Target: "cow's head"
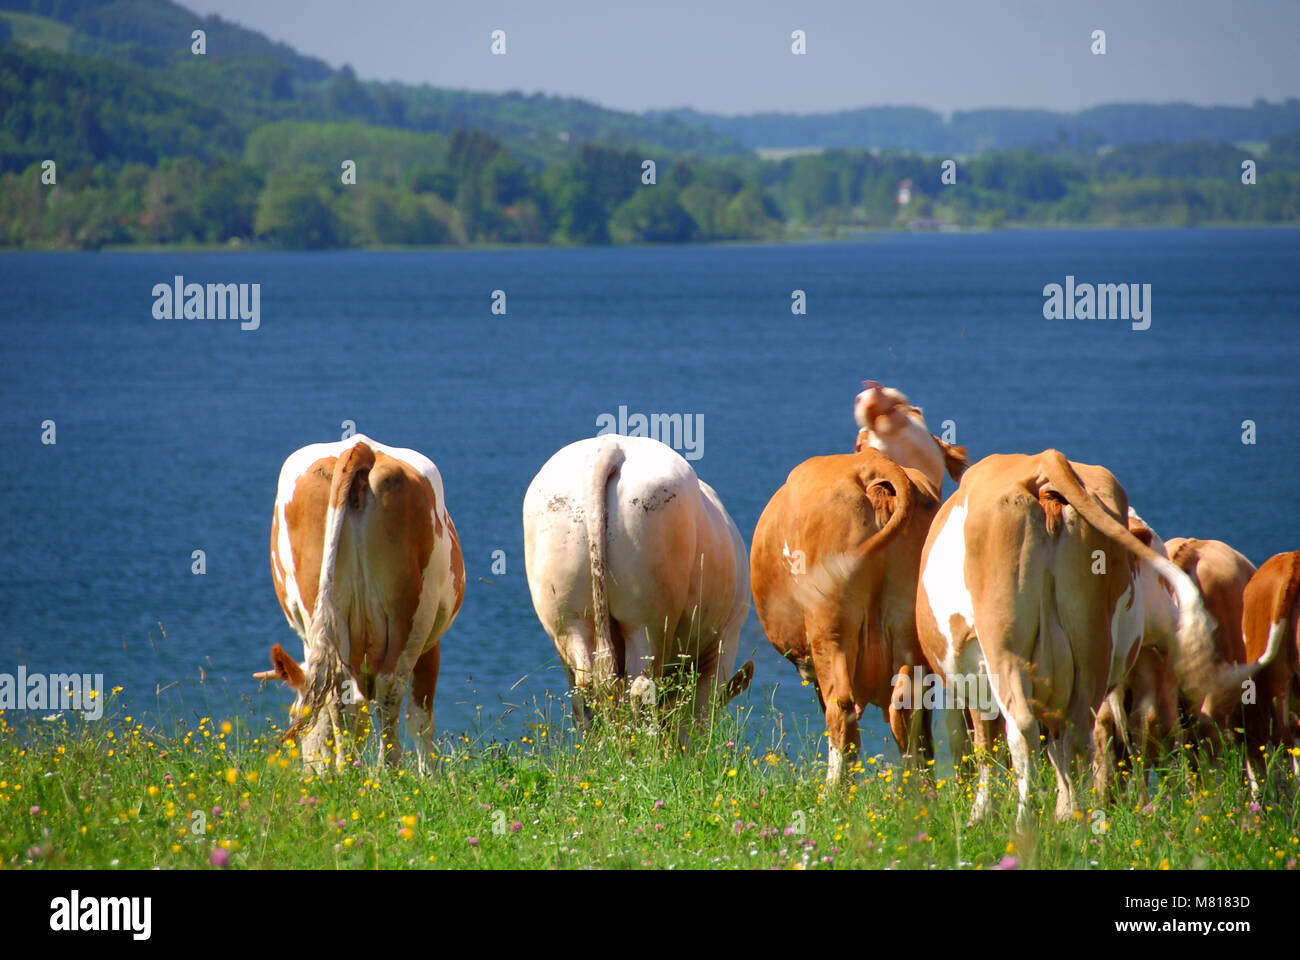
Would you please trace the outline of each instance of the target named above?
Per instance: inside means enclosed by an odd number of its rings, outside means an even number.
[[[931,434],[920,408],[911,404],[906,395],[894,388],[881,386],[877,381],[868,380],[863,383],[864,388],[855,399],[854,418],[860,428],[854,452],[870,447],[879,450],[901,466],[922,471],[939,492],[945,471],[957,481],[968,462],[965,448],[953,445]]]
[[[919,409],[913,406],[902,392],[894,388],[884,386],[873,380],[863,381],[863,389],[855,398],[854,415],[858,426],[884,437],[896,433],[907,426],[908,418],[913,416],[924,427],[925,423]]]
[[[254,678],[261,680],[281,680],[297,695],[290,709],[291,725],[284,736],[302,739],[304,757],[325,756],[324,743],[328,737],[341,737],[339,707],[347,714],[356,715],[363,699],[358,685],[337,663],[335,672],[324,670],[321,675],[325,692],[315,691],[316,670],[308,662],[298,663],[277,642],[270,650],[272,669],[255,673]],[[313,699],[318,701],[316,716],[312,718],[308,703]],[[365,726],[354,715],[348,723],[360,730]]]
[[[275,643],[269,651],[273,669],[254,673],[254,677],[260,681],[279,680],[289,686],[296,693],[296,699],[290,710],[290,716],[295,722],[301,718],[305,701],[304,695],[308,685],[307,664],[295,661],[282,647],[279,643]]]

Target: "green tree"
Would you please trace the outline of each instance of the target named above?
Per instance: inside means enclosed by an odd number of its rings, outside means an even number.
[[[279,173],[269,178],[259,197],[255,225],[257,235],[285,247],[297,249],[323,249],[341,246],[347,241],[344,225],[334,208],[332,194],[322,185],[322,175]]]

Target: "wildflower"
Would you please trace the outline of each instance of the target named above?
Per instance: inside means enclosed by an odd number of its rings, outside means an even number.
[[[996,869],[1003,870],[1014,870],[1018,868],[1019,862],[1018,857],[1011,855],[1007,855],[1002,858]]]
[[[653,810],[658,810],[664,807],[664,800],[656,800],[653,805]]]
[[[229,866],[230,860],[230,854],[225,848],[217,847],[212,850],[210,857],[210,862],[213,867],[223,868]]]
[[[468,844],[472,847],[477,847],[479,843],[479,840],[477,836],[472,836],[467,839]]]

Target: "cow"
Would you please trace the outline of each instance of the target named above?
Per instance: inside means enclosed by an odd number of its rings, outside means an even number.
[[[1278,554],[1265,561],[1251,578],[1243,593],[1243,632],[1246,658],[1270,663],[1259,673],[1254,702],[1246,701],[1245,733],[1248,773],[1253,793],[1258,793],[1266,772],[1263,752],[1269,744],[1286,746],[1290,751],[1293,774],[1300,779],[1300,605],[1296,602],[1300,588],[1300,550]]]
[[[607,434],[566,445],[547,461],[529,485],[523,503],[524,553],[527,579],[534,609],[564,664],[579,723],[590,721],[597,699],[628,694],[635,714],[656,702],[664,676],[694,671],[694,719],[702,723],[716,698],[725,702],[747,689],[753,673],[752,660],[732,676],[740,632],[749,610],[749,571],[744,541],[718,496],[677,452],[653,438]],[[684,723],[678,733],[683,746],[688,738]]]
[[[945,469],[954,481],[959,480],[968,460],[965,447],[955,446],[930,433],[920,408],[912,405],[902,392],[894,388],[882,386],[874,380],[863,381],[864,389],[855,397],[854,416],[859,428],[855,451],[868,447],[881,451],[901,466],[922,471],[936,492],[941,492]]]
[[[303,760],[319,771],[331,759],[325,748],[332,745],[334,762],[343,764],[341,702],[355,716],[362,701],[374,700],[386,762],[397,765],[401,750],[396,720],[407,685],[411,689],[404,722],[415,747],[420,771],[424,773],[432,745],[434,696],[440,662],[440,640],[456,617],[465,596],[465,573],[459,540],[446,505],[442,480],[435,463],[414,450],[390,447],[358,434],[342,441],[305,446],[289,456],[281,470],[271,526],[271,566],[275,590],[285,616],[303,641],[306,658],[300,665],[277,643],[271,647],[272,670],[254,674],[260,679],[280,678],[298,694],[286,738],[301,736]]]
[[[916,576],[926,531],[939,506],[938,492],[923,471],[901,467],[889,457],[868,446],[856,453],[814,457],[795,467],[762,512],[754,533],[750,569],[756,610],[769,641],[815,687],[824,712],[829,739],[827,783],[841,781],[845,755],[861,750],[858,723],[865,705],[880,706],[902,756],[933,755],[928,711],[921,710],[919,745],[910,731],[913,709],[921,707],[919,690],[913,690],[913,668],[923,663],[915,622]]]
[[[1166,545],[1171,561],[1185,571],[1197,586],[1214,623],[1214,635],[1217,658],[1227,663],[1245,662],[1247,658],[1242,632],[1244,590],[1257,569],[1246,557],[1222,541],[1193,538],[1173,538]],[[1181,724],[1185,734],[1211,747],[1214,754],[1219,752],[1221,732],[1241,726],[1241,690],[1230,690],[1215,702],[1194,703],[1180,692],[1176,692]]]
[[[1173,668],[1181,684],[1202,698],[1233,686],[1257,672],[1261,664],[1226,665],[1215,661],[1211,622],[1194,584],[1181,570],[1131,534],[1126,525],[1128,502],[1122,486],[1106,468],[1068,461],[1060,451],[1049,449],[1035,455],[991,455],[970,468],[933,521],[922,554],[916,618],[921,646],[929,662],[949,678],[986,673],[1006,734],[1018,782],[1017,823],[1024,824],[1028,812],[1030,761],[1041,721],[1058,786],[1056,816],[1065,820],[1077,810],[1071,769],[1076,747],[1090,749],[1094,716],[1106,694],[1120,682],[1137,658],[1146,624],[1138,562],[1147,561],[1174,592],[1178,605],[1177,643],[1173,644]],[[975,719],[980,774],[972,820],[988,814],[990,721]]]
[[[1140,592],[1143,606],[1143,627],[1140,648],[1124,678],[1108,692],[1098,711],[1093,730],[1094,774],[1098,795],[1104,798],[1108,794],[1116,761],[1126,760],[1133,762],[1141,795],[1146,796],[1145,769],[1136,768],[1137,759],[1153,762],[1168,743],[1178,721],[1177,686],[1173,673],[1173,644],[1177,642],[1178,607],[1173,593],[1164,585],[1154,565],[1145,559],[1139,561]],[[1160,556],[1169,557],[1165,543],[1130,505],[1126,523],[1129,532]]]
[[[1100,711],[1094,737],[1098,748],[1110,735],[1115,737],[1116,756],[1137,752],[1150,759],[1179,739],[1197,742],[1215,754],[1220,753],[1221,733],[1241,724],[1241,691],[1232,687],[1207,702],[1193,702],[1189,691],[1180,691],[1172,670],[1177,610],[1172,594],[1157,585],[1151,565],[1142,561],[1143,597],[1147,611],[1143,645],[1135,664],[1120,688],[1112,691]],[[1163,544],[1130,507],[1129,530],[1187,574],[1198,589],[1212,622],[1215,661],[1228,664],[1247,661],[1241,631],[1243,591],[1256,569],[1248,559],[1223,541],[1176,537]],[[1123,728],[1115,729],[1111,710],[1120,697],[1129,715],[1129,735],[1125,740]]]

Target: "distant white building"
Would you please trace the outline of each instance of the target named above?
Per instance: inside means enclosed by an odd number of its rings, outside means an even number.
[[[910,179],[904,179],[898,184],[897,193],[897,204],[900,206],[907,206],[910,202],[913,184]]]

